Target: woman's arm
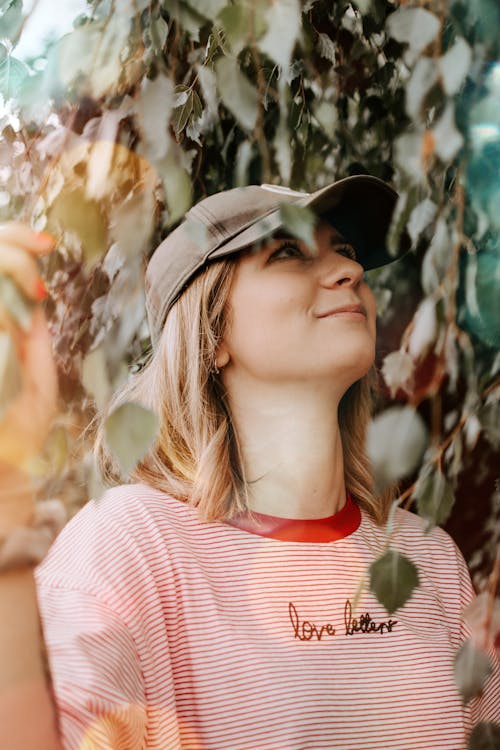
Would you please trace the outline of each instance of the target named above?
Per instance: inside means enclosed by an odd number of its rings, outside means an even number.
[[[15,223],[0,224],[0,273],[15,283],[26,299],[35,304],[30,331],[23,329],[0,299],[0,331],[9,335],[15,347],[20,370],[21,388],[16,397],[2,406],[0,417],[0,729],[2,750],[61,750],[62,746],[58,738],[56,714],[46,673],[33,570],[28,561],[19,563],[25,553],[36,563],[37,555],[27,542],[14,552],[12,548],[12,532],[20,527],[30,528],[35,508],[36,487],[28,472],[22,470],[26,460],[36,456],[42,447],[56,413],[57,393],[57,379],[47,324],[41,307],[35,303],[45,297],[35,257],[52,252],[55,243],[49,235],[33,233],[28,227]]]
[[[32,567],[25,566],[0,572],[0,721],[2,750],[62,750],[57,729],[57,719],[44,658],[44,648],[37,605],[35,582]],[[28,524],[34,503],[34,494],[26,475],[3,464],[0,468],[0,524],[1,536],[7,536],[13,528]]]
[[[43,655],[43,641],[41,636],[33,572],[28,568],[0,574],[0,722],[3,750],[62,750],[58,735],[56,714],[45,670]]]

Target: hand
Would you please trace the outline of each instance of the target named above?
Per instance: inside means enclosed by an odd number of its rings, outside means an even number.
[[[8,332],[16,348],[22,379],[20,392],[12,399],[0,420],[0,508],[8,491],[9,479],[26,470],[27,462],[39,454],[50,431],[53,420],[57,412],[58,389],[56,368],[52,353],[50,333],[42,306],[36,303],[34,308],[31,329],[25,332],[0,301],[0,328]],[[0,273],[13,279],[26,297],[35,303],[43,298],[43,287],[35,256],[46,255],[54,249],[54,239],[48,234],[34,232],[26,226],[16,222],[0,223]]]

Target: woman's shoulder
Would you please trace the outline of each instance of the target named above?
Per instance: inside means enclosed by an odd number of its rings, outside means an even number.
[[[59,534],[36,573],[39,583],[75,581],[83,577],[89,585],[93,582],[100,590],[104,572],[109,576],[111,572],[124,578],[134,571],[148,570],[152,558],[159,554],[165,555],[168,535],[183,527],[191,514],[196,511],[171,495],[142,483],[118,485],[106,489],[100,497],[91,498],[68,522]]]
[[[442,565],[448,570],[450,566],[459,568],[465,564],[462,553],[451,535],[441,526],[431,524],[428,519],[421,516],[414,512],[401,508],[396,508],[394,515],[391,545],[410,556],[418,559],[421,564],[435,570]]]
[[[169,493],[145,483],[138,482],[113,486],[105,489],[100,496],[91,497],[79,511],[74,515],[65,528],[76,526],[82,527],[89,523],[94,524],[109,524],[116,528],[132,531],[138,521],[144,520],[145,516],[161,517],[165,519],[180,519],[184,516],[189,516],[193,514],[193,509],[189,508],[186,504]]]
[[[448,532],[440,526],[429,524],[428,520],[412,511],[397,507],[394,512],[392,519],[382,526],[375,527],[374,523],[369,521],[373,533],[384,547],[389,538],[390,546],[404,553],[424,559],[429,558],[450,557],[455,558],[461,554],[454,540]]]

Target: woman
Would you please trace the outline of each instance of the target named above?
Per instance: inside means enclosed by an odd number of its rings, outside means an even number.
[[[465,562],[450,537],[439,527],[424,538],[421,519],[406,511],[396,511],[397,531],[391,544],[418,564],[421,584],[406,604],[391,617],[361,582],[368,566],[383,551],[390,492],[376,498],[362,441],[370,412],[375,348],[375,302],[362,270],[391,261],[383,245],[396,197],[392,190],[376,179],[356,176],[309,195],[257,185],[219,194],[199,203],[153,255],[146,276],[147,306],[153,345],[152,359],[116,396],[110,407],[135,399],[159,413],[161,428],[156,444],[132,474],[133,484],[120,484],[118,469],[104,442],[101,422],[95,448],[106,477],[119,484],[88,504],[66,526],[35,575],[64,748],[273,748],[462,748],[472,720],[498,719],[498,671],[491,677],[482,699],[464,708],[452,680],[453,653],[468,633],[459,614],[474,594]],[[284,202],[290,210],[310,207],[318,217],[313,248],[283,232]]]

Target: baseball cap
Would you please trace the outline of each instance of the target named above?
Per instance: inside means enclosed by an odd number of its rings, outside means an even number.
[[[145,277],[146,310],[153,346],[158,341],[166,316],[171,308],[199,271],[210,261],[234,254],[267,238],[284,226],[280,209],[282,204],[291,204],[309,208],[318,216],[330,222],[356,250],[357,258],[366,271],[395,261],[409,250],[411,243],[407,234],[403,233],[396,256],[388,254],[385,241],[398,196],[395,190],[379,178],[367,175],[354,175],[337,181],[312,193],[296,191],[283,186],[262,184],[229,189],[206,197],[189,209],[183,220],[161,243],[152,254],[147,267]]]

